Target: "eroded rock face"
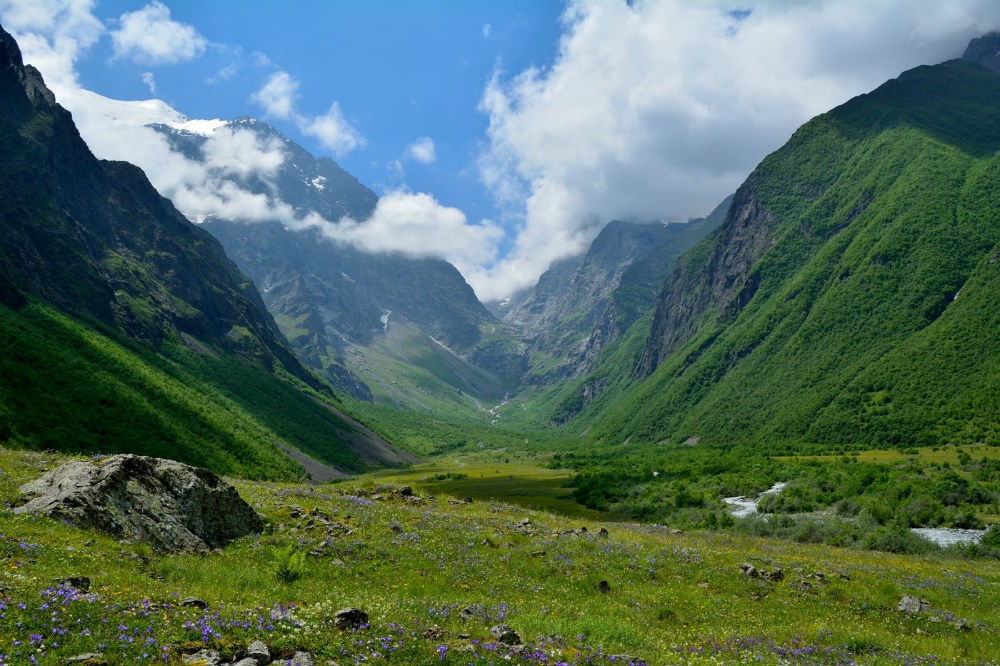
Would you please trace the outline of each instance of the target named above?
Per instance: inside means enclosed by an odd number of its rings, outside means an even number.
[[[22,495],[29,499],[27,503],[14,509],[14,513],[36,513],[67,521],[79,527],[93,527],[128,540],[146,542],[159,550],[175,552],[218,548],[237,538],[262,531],[262,520],[231,486],[211,471],[164,459],[123,454],[92,460],[74,460],[19,488]]]

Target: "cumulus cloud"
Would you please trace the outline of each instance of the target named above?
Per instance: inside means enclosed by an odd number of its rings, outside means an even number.
[[[198,57],[204,52],[208,42],[193,27],[173,20],[169,8],[158,1],[154,1],[142,9],[120,15],[120,29],[111,32],[115,57],[130,58],[138,62],[150,64],[171,64],[191,60]]]
[[[333,102],[326,114],[313,117],[308,117],[296,111],[296,103],[298,96],[299,83],[286,72],[279,71],[272,74],[264,85],[252,95],[252,99],[263,107],[267,116],[293,120],[303,133],[317,138],[323,146],[338,156],[342,156],[365,145],[365,139],[345,118],[337,102]]]
[[[306,134],[316,137],[324,147],[339,155],[344,155],[365,144],[365,140],[355,128],[344,118],[338,103],[334,102],[326,114],[304,121],[300,121],[300,129]]]
[[[486,221],[480,224],[470,224],[464,213],[456,208],[443,206],[430,194],[400,191],[387,194],[381,197],[372,216],[363,222],[344,217],[338,224],[324,227],[324,233],[331,238],[371,251],[382,252],[397,252],[417,256],[436,256],[450,261],[466,276],[473,274],[482,266],[494,261],[496,245],[503,239],[504,232],[500,227]]]
[[[287,72],[279,71],[272,74],[264,85],[252,95],[252,100],[259,104],[268,116],[285,119],[290,117],[294,114],[295,103],[298,93],[299,84]]]
[[[704,214],[740,183],[765,154],[779,147],[800,123],[914,66],[959,56],[968,39],[1000,25],[1000,5],[992,0],[887,0],[875,3],[858,0],[819,0],[807,3],[661,0],[653,2],[577,2],[567,9],[558,56],[551,67],[508,74],[499,69],[482,94],[480,109],[489,118],[488,147],[478,160],[481,178],[511,219],[523,221],[511,253],[489,271],[491,283],[510,291],[530,285],[552,260],[582,251],[604,223],[614,218],[682,220]],[[501,291],[485,287],[480,296],[502,296]]]
[[[412,159],[424,164],[432,164],[436,159],[436,149],[434,141],[429,137],[421,137],[406,148],[406,155]]]
[[[152,95],[156,95],[156,88],[155,77],[152,72],[144,72],[142,75],[142,80],[149,90]]]
[[[0,19],[5,29],[15,36],[26,60],[42,71],[48,86],[54,88],[75,88],[78,84],[75,65],[80,54],[98,42],[105,32],[103,24],[92,14],[94,0],[0,0]]]

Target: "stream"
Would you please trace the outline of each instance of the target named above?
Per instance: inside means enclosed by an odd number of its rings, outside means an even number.
[[[948,528],[910,528],[915,534],[942,547],[965,543],[978,543],[987,530]],[[779,493],[787,484],[783,482],[778,482],[755,499],[750,499],[744,496],[722,498],[724,502],[733,507],[731,514],[737,518],[742,518],[757,514],[757,506],[762,496]]]

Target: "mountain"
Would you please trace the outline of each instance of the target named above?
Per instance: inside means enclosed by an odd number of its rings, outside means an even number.
[[[301,476],[301,460],[326,474],[334,468],[358,471],[370,462],[395,458],[385,444],[341,415],[330,390],[295,358],[252,284],[226,256],[219,242],[191,223],[152,188],[142,171],[128,163],[97,161],[82,140],[69,113],[58,105],[36,69],[23,63],[15,40],[0,28],[0,226],[0,300],[3,329],[0,381],[0,436],[5,444],[88,452],[136,451],[209,466],[222,472],[281,478]]]
[[[508,305],[502,312],[502,320],[520,330],[530,350],[530,369],[521,382],[528,385],[553,384],[586,372],[602,349],[652,306],[656,294],[676,258],[721,222],[725,209],[723,204],[713,215],[684,224],[640,223],[613,221],[604,227],[582,256],[564,259],[551,266],[540,278],[536,286]]]
[[[916,68],[802,125],[785,146],[766,158],[738,190],[722,226],[680,259],[657,298],[645,339],[628,350],[619,367],[636,369],[631,388],[622,389],[617,400],[591,405],[580,415],[602,441],[746,443],[787,451],[812,444],[870,446],[1000,441],[1000,335],[996,298],[1000,285],[1000,75],[973,62],[958,60]]]
[[[447,413],[453,410],[481,411],[477,402],[499,400],[510,387],[520,363],[520,352],[510,331],[485,309],[456,268],[444,260],[412,257],[397,253],[371,253],[326,238],[317,226],[291,231],[279,220],[256,222],[208,218],[200,225],[219,239],[228,253],[259,287],[267,305],[301,359],[337,387],[357,398]],[[316,158],[266,124],[249,118],[226,123],[227,130],[251,132],[260,144],[282,145],[283,161],[269,178],[231,174],[226,177],[243,189],[272,197],[290,206],[299,217],[316,213],[333,224],[346,215],[356,220],[368,219],[377,204],[377,196],[327,158]],[[187,158],[205,161],[206,135],[157,126]]]

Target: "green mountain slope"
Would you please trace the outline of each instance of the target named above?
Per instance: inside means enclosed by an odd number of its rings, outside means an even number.
[[[724,225],[680,261],[658,299],[636,376],[644,380],[623,400],[599,412],[596,406],[583,415],[603,442],[698,440],[715,444],[749,443],[772,446],[904,444],[1000,440],[996,416],[1000,412],[998,318],[995,306],[1000,236],[1000,163],[994,153],[1000,146],[1000,77],[972,63],[953,61],[932,67],[920,67],[805,124],[784,147],[764,160],[738,192]]]
[[[322,476],[367,467],[370,461],[396,457],[383,443],[336,414],[334,394],[295,358],[252,284],[225,255],[219,242],[193,225],[153,189],[140,170],[129,164],[97,161],[82,141],[68,112],[58,106],[36,70],[23,64],[15,41],[0,28],[0,235],[0,366],[0,441],[12,445],[90,452],[137,451],[212,467],[221,472],[276,478],[300,477],[302,461]],[[322,462],[315,465],[303,452]]]

